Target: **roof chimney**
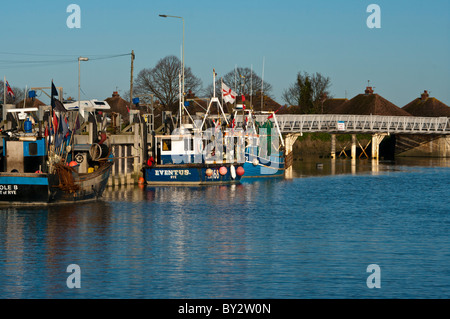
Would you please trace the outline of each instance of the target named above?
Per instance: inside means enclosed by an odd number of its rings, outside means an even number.
[[[427,90],[424,90],[424,93],[421,94],[421,100],[424,101],[429,97],[429,94]]]
[[[369,86],[367,86],[365,92],[366,95],[373,94],[373,88]]]

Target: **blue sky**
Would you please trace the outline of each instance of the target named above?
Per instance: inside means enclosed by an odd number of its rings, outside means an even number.
[[[272,96],[280,103],[283,90],[293,83],[299,71],[318,72],[330,77],[332,82],[331,91],[334,97],[352,97],[363,92],[369,79],[376,92],[400,107],[420,96],[423,90],[430,90],[432,95],[450,106],[450,0],[421,1],[391,0],[318,0],[314,1],[292,0],[231,0],[223,2],[198,0],[184,1],[166,0],[162,1],[109,1],[81,0],[21,1],[3,2],[0,8],[2,31],[0,51],[0,77],[5,76],[12,87],[49,86],[52,78],[57,86],[63,86],[66,96],[77,97],[78,73],[77,56],[116,55],[136,51],[135,75],[143,68],[154,66],[158,60],[168,55],[180,55],[182,40],[182,20],[159,18],[159,14],[183,16],[186,24],[185,45],[185,62],[202,81],[205,88],[212,82],[212,69],[215,68],[219,76],[233,70],[235,66],[250,67],[261,77],[264,59],[264,79],[273,86]],[[116,88],[122,93],[129,89],[130,73],[130,56],[88,61],[82,63],[82,98],[108,98]],[[73,2],[81,7],[81,29],[69,29],[65,23],[69,15],[65,10]],[[369,15],[365,9],[373,3],[381,7],[381,29],[369,29],[365,23]],[[9,61],[44,60],[50,59],[74,59],[74,63],[54,64],[39,66],[13,65]],[[8,52],[34,54],[44,56],[7,55]],[[56,58],[43,55],[62,55]]]

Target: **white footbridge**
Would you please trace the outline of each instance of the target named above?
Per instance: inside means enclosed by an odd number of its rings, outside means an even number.
[[[401,116],[360,115],[331,115],[327,114],[319,115],[304,115],[296,114],[284,115],[277,115],[275,119],[278,123],[280,130],[283,134],[314,132],[343,133],[374,134],[378,133],[395,134],[450,134],[450,118],[446,117],[423,117]],[[267,119],[267,115],[256,115],[257,122],[263,122]],[[273,117],[271,120],[275,121]]]
[[[372,134],[372,159],[378,159],[379,155],[379,146],[384,137],[391,134],[423,134],[450,135],[450,117],[424,117],[402,116],[362,115],[304,114],[282,114],[270,119],[274,124],[278,126],[280,131],[284,135],[286,151],[287,156],[292,152],[292,147],[298,136],[304,133],[325,132],[331,134],[331,157],[335,159],[336,153],[336,134],[352,134],[351,153],[352,160],[356,157],[356,134]],[[259,122],[265,122],[269,117],[264,114],[256,116],[255,120]],[[238,121],[238,125],[243,123]]]

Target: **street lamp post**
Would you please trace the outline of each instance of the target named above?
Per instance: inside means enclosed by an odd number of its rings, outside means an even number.
[[[183,35],[182,54],[182,98],[184,102],[185,88],[185,79],[184,68],[185,70],[184,63],[184,48],[185,30],[185,25],[184,18],[179,16],[165,15],[161,14],[158,16],[165,18],[177,18],[182,19],[183,27]]]
[[[78,60],[78,112],[80,112],[80,86],[81,88],[80,81],[80,62],[83,61],[87,61],[90,59],[86,57],[79,57]]]

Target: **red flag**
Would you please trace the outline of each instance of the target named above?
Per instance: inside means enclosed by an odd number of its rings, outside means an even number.
[[[245,102],[245,95],[243,95],[241,96],[242,100],[243,109],[246,109]]]
[[[16,96],[15,95],[10,86],[8,82],[6,81],[7,94],[11,96],[12,97]]]
[[[56,116],[56,114],[57,113],[53,112],[53,127],[55,134],[57,133],[58,129],[58,120]]]
[[[66,116],[64,118],[64,123],[61,123],[63,128],[63,134],[65,131],[66,135],[65,133],[65,138],[67,138],[68,137],[70,132],[68,124],[68,120]]]
[[[284,105],[281,105],[283,106],[279,106],[281,107],[279,108],[266,119],[268,119],[273,118],[274,114],[276,114],[280,109],[284,107]]]

